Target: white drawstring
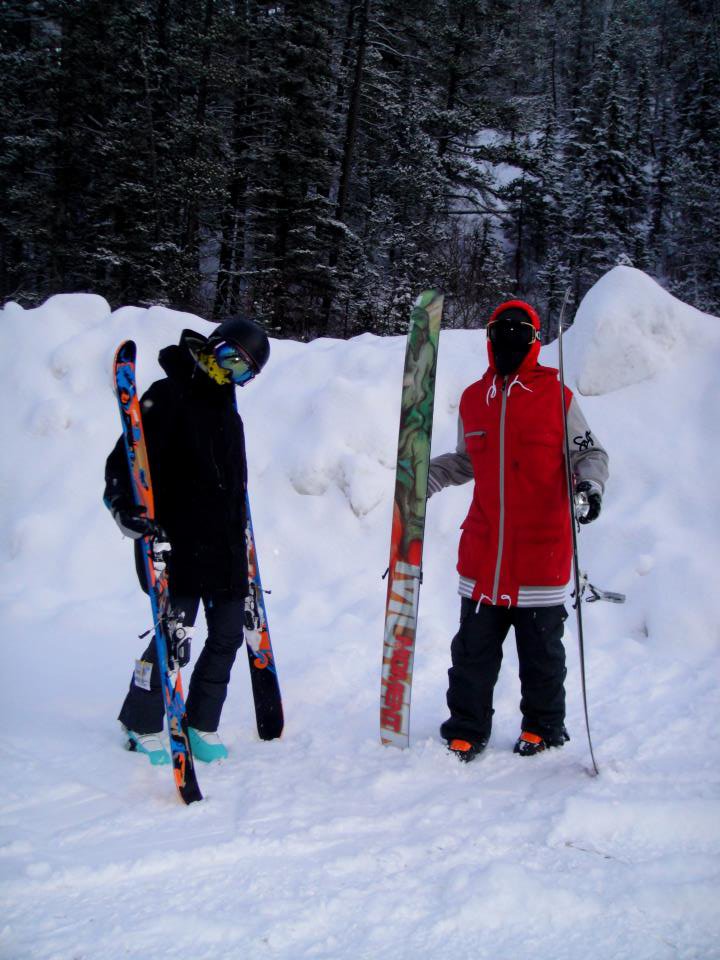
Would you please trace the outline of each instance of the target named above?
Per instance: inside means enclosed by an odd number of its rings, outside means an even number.
[[[489,406],[490,400],[494,399],[497,395],[497,390],[496,383],[497,375],[494,375],[491,386],[490,386],[486,395],[486,405]]]
[[[492,599],[489,595],[481,594],[480,598],[477,603],[475,610],[475,613],[478,614],[482,603],[483,599],[487,599],[492,605]],[[512,601],[510,595],[501,595],[500,600],[503,601],[503,600],[507,602],[508,607],[512,606]]]
[[[481,595],[476,606],[475,613],[478,614],[482,603],[483,599],[486,599],[492,603],[492,598],[484,594]]]
[[[519,378],[519,375],[514,378],[514,379],[509,386],[507,391],[508,397],[512,389],[515,384],[518,384],[524,389],[528,392],[533,392],[532,390],[524,385]]]

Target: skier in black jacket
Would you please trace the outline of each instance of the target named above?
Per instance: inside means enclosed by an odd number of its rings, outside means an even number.
[[[149,520],[134,501],[123,438],[119,439],[106,462],[104,501],[123,534],[136,540],[136,564],[143,589],[147,590],[139,547],[141,538],[148,535],[170,542],[168,565],[170,599],[175,612],[184,613],[184,626],[193,627],[202,600],[209,634],[192,672],[186,704],[192,750],[197,759],[209,762],[227,757],[227,749],[216,734],[232,666],[243,639],[244,599],[248,591],[245,494],[247,471],[243,425],[235,404],[235,385],[243,386],[258,374],[269,358],[268,336],[252,321],[239,317],[222,322],[209,339],[186,329],[178,344],[163,348],[158,358],[167,378],[154,382],[140,400],[155,503],[155,521]],[[129,748],[146,754],[154,765],[171,762],[159,736],[163,728],[164,710],[153,639],[138,662],[119,716],[127,734]]]

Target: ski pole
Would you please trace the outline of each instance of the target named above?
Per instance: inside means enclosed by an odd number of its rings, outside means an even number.
[[[570,287],[565,292],[560,312],[558,341],[559,349],[559,373],[566,475],[572,536],[573,562],[573,573],[575,590],[574,607],[576,614],[580,671],[582,696],[587,738],[594,775],[599,775],[599,769],[594,756],[590,727],[587,697],[583,628],[581,608],[582,593],[579,567],[575,505],[567,420],[567,412],[565,402],[565,388],[562,341],[562,333],[564,314],[570,295]]]

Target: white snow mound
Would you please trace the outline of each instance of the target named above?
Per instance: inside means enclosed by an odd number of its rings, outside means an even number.
[[[686,357],[706,349],[709,341],[720,342],[720,321],[691,307],[675,298],[644,272],[631,267],[617,266],[601,278],[584,297],[578,309],[573,326],[564,341],[568,372],[567,383],[583,395],[601,395],[651,378],[684,361]]]
[[[600,777],[589,777],[574,613],[566,622],[568,745],[525,761],[511,753],[520,723],[517,655],[510,635],[494,697],[493,737],[482,759],[459,765],[440,741],[451,643],[458,621],[456,560],[459,531],[471,494],[470,485],[445,490],[429,501],[414,674],[410,750],[383,748],[378,741],[381,648],[405,337],[275,342],[265,371],[237,397],[246,432],[253,518],[286,719],[283,738],[267,743],[257,738],[246,655],[237,656],[220,730],[230,752],[225,764],[197,765],[204,801],[186,808],[177,799],[170,772],[123,750],[116,716],[151,619],[149,603],[136,584],[132,549],[101,502],[105,459],[120,432],[120,420],[109,379],[113,352],[123,338],[137,341],[140,389],[162,375],[156,355],[186,327],[207,332],[207,321],[162,307],[111,309],[101,297],[63,294],[30,311],[9,303],[0,313],[0,386],[3,409],[0,469],[0,584],[2,667],[0,762],[0,957],[10,960],[406,960],[709,960],[720,956],[718,675],[720,663],[716,570],[720,569],[720,504],[712,485],[720,470],[717,428],[720,399],[718,321],[679,303],[637,270],[617,268],[590,290],[567,337],[569,384],[577,374],[583,413],[610,453],[610,474],[599,519],[579,533],[580,561],[596,585],[626,593],[627,603],[583,606],[589,710]],[[446,329],[440,338],[432,453],[455,449],[459,396],[487,367],[484,332]],[[160,908],[182,881],[182,916]],[[541,351],[541,363],[556,365],[557,343]],[[197,659],[205,636],[201,617],[192,651]]]

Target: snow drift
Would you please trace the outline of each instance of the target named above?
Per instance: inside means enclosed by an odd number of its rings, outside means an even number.
[[[589,779],[572,620],[568,622],[568,723],[573,740],[563,749],[524,762],[510,753],[518,727],[517,662],[510,640],[497,690],[494,735],[486,755],[468,768],[458,765],[439,743],[450,643],[457,619],[455,554],[470,487],[443,491],[429,505],[410,750],[402,753],[378,745],[379,671],[400,391],[404,338],[275,342],[267,371],[237,396],[247,431],[251,492],[262,575],[288,722],[282,741],[261,744],[254,735],[247,669],[239,658],[222,722],[230,761],[198,772],[206,801],[186,809],[177,803],[169,774],[123,752],[115,718],[150,614],[135,583],[130,550],[101,504],[104,460],[120,429],[108,379],[113,350],[122,338],[138,341],[140,384],[158,377],[157,351],[187,327],[208,332],[206,321],[166,309],[110,308],[100,296],[63,294],[30,311],[8,303],[0,316],[0,360],[3,400],[0,537],[3,644],[0,955],[10,958],[267,958],[509,960],[707,958],[718,957],[718,676],[720,640],[716,601],[720,512],[716,498],[719,322],[673,299],[640,271],[616,267],[588,293],[567,336],[568,374],[590,423],[611,452],[611,475],[600,519],[579,536],[582,559],[596,584],[627,593],[627,605],[585,607],[590,710],[601,777]],[[486,367],[484,334],[447,330],[441,335],[433,452],[453,448],[460,394]],[[554,364],[557,348],[549,346],[540,361]]]
[[[680,367],[689,371],[696,360],[701,361],[708,348],[717,348],[720,343],[720,323],[717,318],[708,316],[676,299],[640,270],[619,265],[599,280],[582,301],[575,320],[575,329],[581,333],[568,336],[568,367],[571,372],[570,382],[580,395],[600,395],[632,385]]]

